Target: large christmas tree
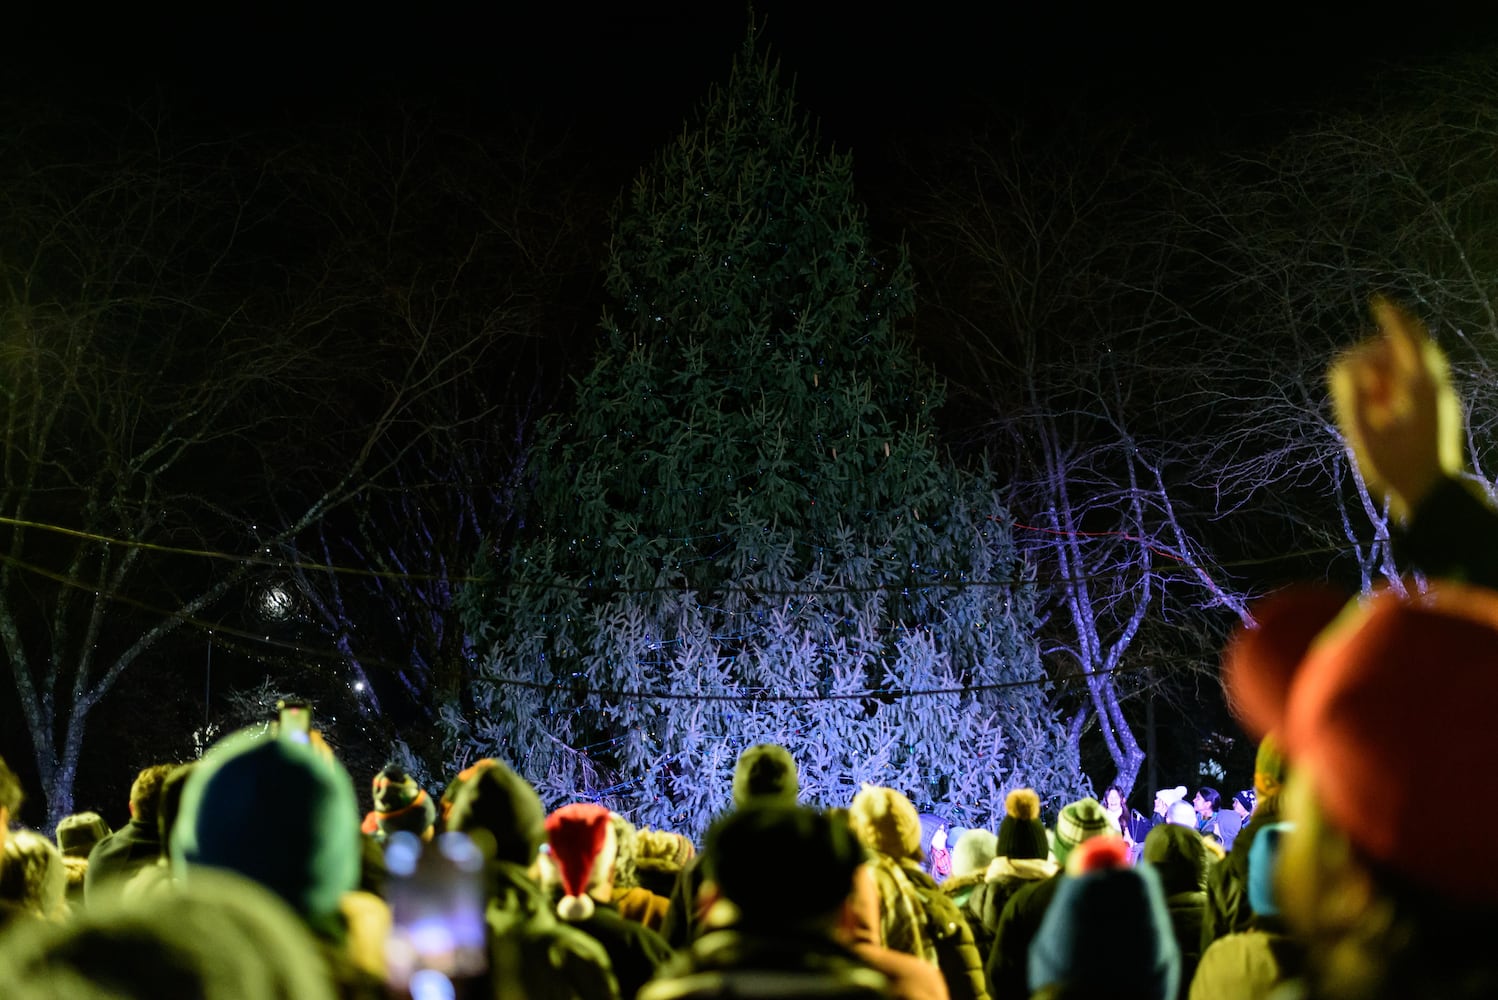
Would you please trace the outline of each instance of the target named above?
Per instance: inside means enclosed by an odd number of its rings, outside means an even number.
[[[606,340],[568,415],[543,422],[534,454],[535,497],[522,535],[488,555],[486,584],[468,592],[469,628],[480,650],[467,709],[447,714],[460,747],[508,759],[553,802],[599,798],[637,823],[698,833],[729,801],[732,765],[741,748],[759,741],[782,743],[799,759],[805,800],[844,806],[863,781],[889,785],[962,824],[997,824],[1004,790],[1025,782],[1059,798],[1078,784],[1052,713],[1035,646],[1034,591],[1012,545],[1005,513],[986,474],[963,474],[942,459],[933,431],[942,389],[899,331],[912,310],[912,279],[900,252],[875,252],[853,191],[850,157],[828,153],[750,39],[723,89],[713,92],[699,117],[641,176],[617,209],[607,280],[617,309],[603,318]]]

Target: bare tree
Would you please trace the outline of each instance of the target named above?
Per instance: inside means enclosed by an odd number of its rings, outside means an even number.
[[[1051,615],[1043,639],[1053,673],[1080,681],[1062,690],[1083,692],[1069,704],[1069,733],[1075,747],[1094,726],[1115,768],[1112,782],[1129,791],[1145,756],[1125,702],[1146,687],[1180,682],[1179,671],[1145,671],[1137,643],[1179,614],[1206,614],[1246,621],[1246,588],[1223,570],[1205,540],[1200,496],[1190,484],[1199,467],[1196,445],[1176,435],[1191,387],[1170,370],[1191,323],[1170,295],[1171,248],[1157,241],[1139,170],[1123,159],[1128,145],[1122,137],[1081,149],[1011,134],[974,139],[936,169],[919,217],[927,241],[918,255],[929,264],[927,286],[968,352],[952,369],[969,405],[982,415],[980,445],[1006,481],[1019,539],[1048,587]]]
[[[178,142],[160,120],[140,116],[125,126],[70,122],[71,146],[62,152],[40,130],[7,132],[0,210],[3,350],[4,481],[0,493],[4,554],[0,567],[0,637],[52,821],[69,812],[89,716],[127,675],[258,568],[282,544],[303,535],[423,442],[428,402],[481,359],[487,346],[480,329],[440,341],[419,332],[372,342],[384,365],[337,367],[338,353],[349,346],[336,320],[364,300],[309,283],[319,294],[265,280],[274,269],[265,234],[279,223],[263,174],[243,170],[239,145]],[[325,461],[317,477],[288,482],[307,453],[290,444],[316,435],[307,418],[329,415],[332,388],[365,401],[358,422],[324,426],[341,447],[337,464]]]

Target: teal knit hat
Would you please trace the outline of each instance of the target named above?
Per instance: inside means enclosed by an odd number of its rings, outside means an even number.
[[[234,871],[264,886],[284,899],[313,929],[336,938],[341,931],[339,908],[343,895],[358,886],[361,855],[358,803],[352,782],[339,762],[306,744],[242,731],[221,741],[197,764],[187,782],[171,845],[172,865],[178,877],[190,882],[193,867],[203,866]]]

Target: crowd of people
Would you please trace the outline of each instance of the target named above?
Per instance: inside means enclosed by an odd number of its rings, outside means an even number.
[[[957,830],[920,812],[899,789],[866,785],[845,805],[801,803],[796,762],[782,746],[759,743],[738,757],[728,810],[697,845],[677,832],[638,829],[597,802],[569,803],[547,814],[535,789],[501,760],[485,759],[454,776],[438,796],[394,764],[372,777],[373,809],[360,820],[354,783],[316,731],[235,733],[194,763],[146,767],[131,785],[128,822],[114,830],[95,812],[66,817],[51,836],[12,827],[25,789],[0,761],[0,992],[19,999],[69,997],[493,997],[667,1000],[718,997],[1012,1000],[1019,998],[1459,998],[1498,996],[1498,963],[1479,942],[1498,924],[1498,879],[1480,859],[1486,831],[1485,721],[1498,673],[1498,518],[1463,478],[1460,417],[1440,353],[1412,315],[1378,300],[1378,332],[1334,363],[1330,384],[1339,422],[1366,480],[1402,519],[1412,578],[1367,596],[1292,587],[1254,607],[1255,627],[1238,631],[1223,654],[1222,684],[1244,726],[1259,742],[1252,787],[1225,799],[1214,787],[1155,789],[1152,815],[1131,811],[1121,788],[1048,809],[1034,788],[1010,789],[996,830]],[[1446,824],[1428,807],[1439,801],[1456,807]]]

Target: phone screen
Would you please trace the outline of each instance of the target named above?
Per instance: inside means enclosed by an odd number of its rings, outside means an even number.
[[[454,995],[446,991],[486,972],[487,964],[483,859],[479,848],[464,833],[448,832],[425,844],[412,833],[400,832],[392,835],[386,844],[387,898],[391,908],[392,926],[386,954],[391,987],[418,1000],[425,995]]]
[[[278,703],[278,736],[304,743],[310,742],[311,724],[311,706],[307,702],[284,700]]]

